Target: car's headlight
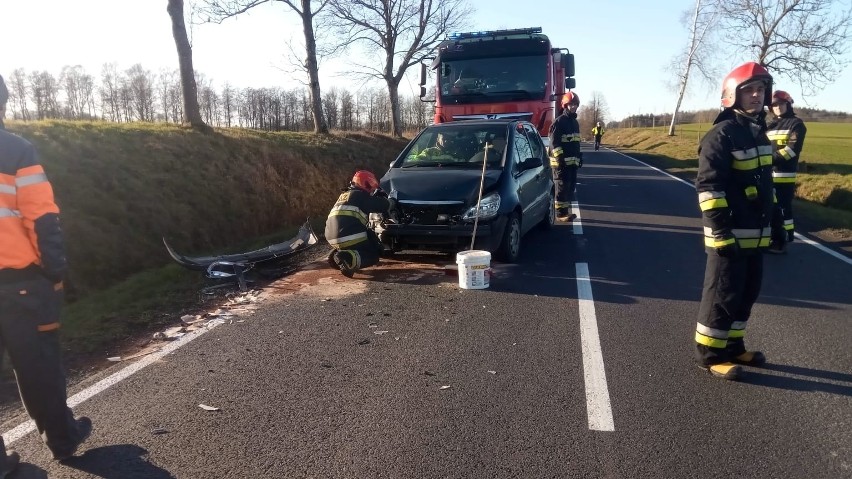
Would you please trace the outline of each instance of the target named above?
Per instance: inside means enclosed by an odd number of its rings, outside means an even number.
[[[482,198],[479,207],[479,219],[489,219],[496,216],[500,207],[501,201],[500,194],[495,193]],[[463,220],[473,221],[477,215],[477,210],[476,206],[472,206],[463,216]]]

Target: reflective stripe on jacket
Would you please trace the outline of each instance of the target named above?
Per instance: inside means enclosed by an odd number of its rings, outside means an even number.
[[[802,149],[806,133],[806,128],[803,121],[797,117],[789,110],[784,116],[776,118],[768,127],[767,135],[774,148],[773,163],[773,177],[775,183],[795,183],[799,157]]]
[[[703,217],[705,245],[708,249],[719,247],[718,239],[730,235],[734,235],[740,248],[752,249],[768,247],[771,234],[770,221],[772,216],[774,197],[772,178],[772,147],[763,127],[746,117],[727,109],[720,114],[711,130],[703,137],[699,149],[699,165],[696,183],[699,205]]]
[[[40,266],[48,277],[56,281],[61,280],[66,268],[64,246],[58,216],[59,210],[54,200],[53,190],[42,167],[38,162],[35,149],[31,143],[0,128],[0,270],[23,270],[34,265]]]

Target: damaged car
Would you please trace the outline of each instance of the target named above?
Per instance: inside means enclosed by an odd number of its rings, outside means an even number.
[[[372,222],[374,229],[385,246],[393,251],[414,249],[453,252],[470,249],[473,238],[473,249],[492,251],[497,260],[510,263],[518,261],[523,236],[534,227],[550,228],[555,222],[554,187],[544,144],[534,125],[526,121],[497,119],[465,121],[431,125],[419,133],[400,154],[380,181],[382,189],[395,199],[395,208],[389,217]]]

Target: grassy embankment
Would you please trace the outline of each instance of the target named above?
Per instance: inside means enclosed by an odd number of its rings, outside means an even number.
[[[798,178],[797,199],[793,202],[798,225],[815,234],[846,243],[852,240],[852,158],[849,154],[852,149],[852,123],[824,123],[810,122],[801,158]],[[668,127],[621,129],[609,130],[604,138],[604,143],[629,151],[632,156],[686,179],[694,180],[697,169],[697,148],[702,135],[711,127],[710,123],[678,125],[675,137],[668,136]]]
[[[369,133],[337,133],[327,136],[291,132],[271,133],[223,128],[210,137],[172,125],[53,121],[30,123],[9,122],[7,129],[34,142],[53,185],[60,208],[70,267],[67,283],[68,301],[62,322],[66,353],[106,358],[131,336],[176,322],[183,308],[199,304],[199,290],[204,283],[200,273],[187,271],[172,263],[162,243],[163,236],[181,253],[198,254],[230,252],[289,238],[308,216],[320,234],[328,210],[355,170],[363,167],[381,174],[404,146],[406,141]]]

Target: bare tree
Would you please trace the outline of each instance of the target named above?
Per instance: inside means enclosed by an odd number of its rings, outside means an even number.
[[[309,78],[308,87],[310,98],[309,102],[315,133],[328,133],[328,127],[323,118],[322,99],[319,78],[319,72],[316,36],[314,28],[314,20],[328,4],[330,0],[204,0],[205,5],[201,11],[209,16],[206,21],[220,23],[226,19],[239,15],[259,5],[274,1],[284,3],[301,17],[305,41],[306,57],[302,65]]]
[[[725,32],[725,40],[774,73],[786,77],[799,85],[804,96],[814,94],[835,79],[849,62],[841,58],[848,50],[852,20],[852,8],[843,10],[837,1],[830,0],[715,0]]]
[[[710,53],[708,38],[712,33],[718,21],[718,11],[710,3],[697,0],[689,25],[689,42],[683,52],[672,62],[671,71],[677,72],[678,94],[668,133],[669,136],[674,136],[677,115],[679,111],[685,94],[692,69],[696,68],[708,82],[713,75],[706,61]],[[682,63],[679,72],[677,63]]]
[[[395,136],[402,136],[399,96],[399,86],[408,68],[421,62],[448,33],[464,26],[472,10],[465,0],[331,0],[331,13],[343,21],[346,36],[365,46],[368,52],[379,57],[379,61],[357,64],[361,74],[369,78],[381,79],[387,85],[392,131]]]
[[[20,68],[13,71],[8,83],[11,95],[18,107],[22,120],[27,121],[31,119],[27,105],[27,98],[29,95],[29,88],[27,82],[27,76],[25,70]]]
[[[198,103],[192,55],[192,48],[187,35],[184,17],[184,0],[168,0],[167,10],[171,19],[173,36],[175,41],[179,60],[184,109],[184,121],[195,129],[206,132],[210,131],[210,127],[205,123],[201,117]]]
[[[597,91],[592,91],[581,107],[578,113],[578,121],[580,125],[581,134],[590,134],[592,129],[598,121],[605,125],[609,113],[608,106],[603,94]]]

